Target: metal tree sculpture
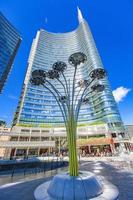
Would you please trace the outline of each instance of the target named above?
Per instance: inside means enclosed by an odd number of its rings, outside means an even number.
[[[105,69],[99,68],[92,70],[90,74],[90,78],[87,80],[83,80],[77,81],[76,78],[76,73],[79,65],[85,63],[87,60],[86,54],[79,52],[73,54],[69,57],[68,61],[70,65],[74,66],[74,72],[72,82],[72,84],[70,84],[70,79],[67,79],[64,72],[67,68],[67,66],[65,62],[59,61],[53,64],[52,69],[47,72],[43,70],[36,70],[32,72],[32,77],[30,80],[31,84],[38,86],[41,85],[49,91],[54,97],[61,111],[64,121],[67,133],[68,144],[69,156],[69,170],[70,176],[78,176],[79,172],[78,167],[78,162],[76,145],[77,129],[77,125],[79,114],[80,109],[82,105],[82,104],[86,104],[90,101],[88,96],[90,92],[102,92],[104,89],[104,85],[102,85],[98,83],[91,86],[92,82],[97,79],[98,80],[104,78],[106,75]],[[60,84],[63,90],[63,95],[55,86],[55,80]],[[54,80],[54,83],[51,82]],[[91,89],[91,91],[88,90]]]

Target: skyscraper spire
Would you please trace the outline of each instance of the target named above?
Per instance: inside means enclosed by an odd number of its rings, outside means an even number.
[[[78,15],[78,19],[80,24],[82,22],[84,18],[83,17],[80,9],[78,8],[80,7],[77,7]]]

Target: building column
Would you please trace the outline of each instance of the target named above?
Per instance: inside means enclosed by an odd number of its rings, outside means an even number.
[[[127,143],[125,143],[126,149],[129,154],[130,152],[129,144]]]
[[[89,144],[88,146],[89,154],[91,154],[91,149]]]
[[[40,147],[38,147],[38,158],[40,154]]]
[[[28,157],[29,151],[29,146],[26,150],[26,157]]]
[[[15,148],[14,157],[16,157],[17,149],[18,148]]]
[[[59,138],[59,155],[60,153],[61,146],[60,141],[60,136]]]
[[[115,152],[114,146],[111,144],[110,145],[111,153],[114,154]]]
[[[48,148],[48,152],[50,155],[50,151],[51,151],[49,146]]]
[[[4,157],[6,159],[10,159],[11,153],[11,148],[6,148],[5,154]]]

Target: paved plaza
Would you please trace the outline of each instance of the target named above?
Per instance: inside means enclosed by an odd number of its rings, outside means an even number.
[[[90,171],[94,173],[101,178],[109,181],[118,187],[120,194],[119,200],[133,200],[133,169],[132,162],[127,160],[127,161],[119,159],[113,158],[82,158],[80,162],[80,169]],[[57,173],[61,173],[62,169],[57,169],[59,170],[54,170],[52,173],[50,172],[34,174],[25,176],[21,175],[17,175],[12,179],[9,177],[5,176],[1,176],[0,183],[0,200],[34,200],[34,198],[33,194],[36,187],[45,181],[49,180],[53,175]]]

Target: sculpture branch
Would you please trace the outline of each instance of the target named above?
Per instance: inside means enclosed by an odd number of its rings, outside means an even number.
[[[62,81],[58,78],[56,80],[63,86],[64,90],[66,96],[68,96],[66,88]]]
[[[58,99],[52,90],[47,87],[46,85],[42,84],[44,88],[48,89],[46,90],[50,90],[49,91],[54,97],[61,111],[62,115],[66,128],[67,129],[68,129],[67,122],[67,116],[65,110],[63,112],[63,110]]]
[[[76,123],[78,120],[79,112],[82,104],[84,95],[87,90],[95,79],[96,78],[92,79],[89,83],[85,88],[83,91],[79,101],[78,102],[75,112],[76,114]]]
[[[56,93],[57,93],[58,97],[62,96],[62,95],[53,85],[52,83],[51,85],[51,82],[47,80],[46,79],[46,84],[47,82]]]
[[[54,85],[49,82],[51,81],[46,80],[46,81],[56,93],[57,94],[59,99],[61,98],[61,93],[53,86]],[[66,105],[67,107],[67,111],[65,107],[66,106],[61,102],[60,102],[62,105],[64,109],[64,111],[66,114],[67,117],[68,108],[68,105]]]
[[[63,76],[66,87],[67,92],[68,96],[68,101],[70,101],[70,95],[68,83],[66,78],[63,72],[62,71],[62,76]],[[69,105],[69,102],[68,103]]]
[[[77,66],[75,65],[74,75],[73,79],[72,92],[72,108],[71,109],[73,114],[74,110],[74,106],[73,108],[74,101],[75,87],[75,81],[77,69]]]
[[[77,101],[80,96],[80,92],[81,92],[83,88],[81,86],[75,98],[74,105],[75,109],[73,110],[77,111],[76,110]]]

